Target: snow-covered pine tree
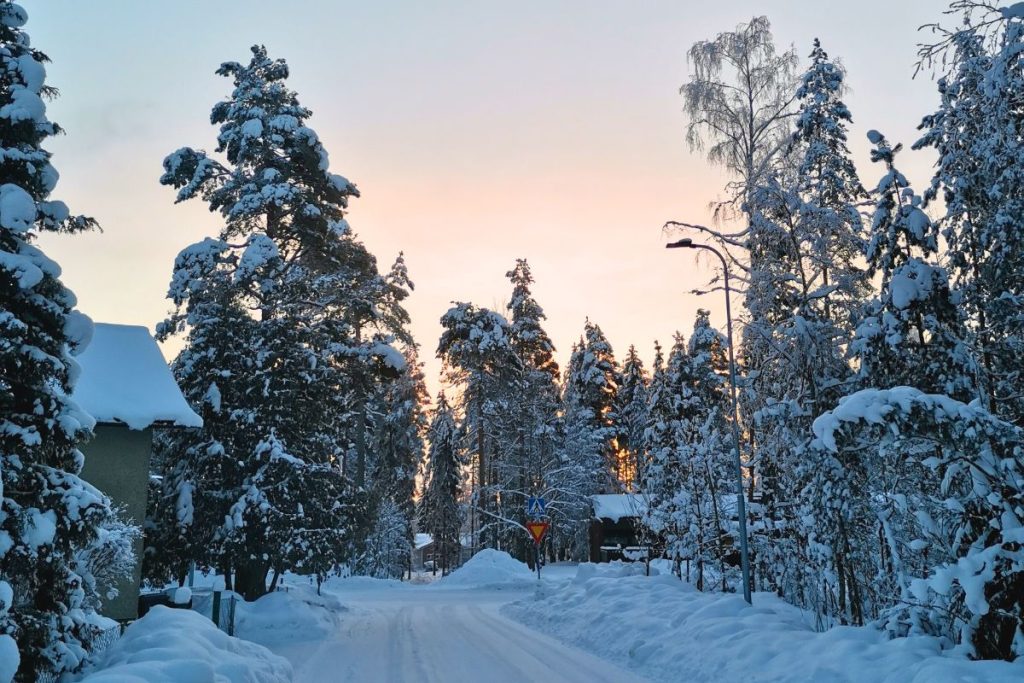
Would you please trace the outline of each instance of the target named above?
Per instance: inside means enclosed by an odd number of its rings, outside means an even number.
[[[628,488],[636,488],[641,480],[641,468],[646,459],[644,444],[644,435],[648,420],[648,402],[647,391],[648,381],[643,363],[635,347],[630,344],[618,381],[615,411],[619,428],[617,438],[619,449],[626,461],[624,481]]]
[[[187,147],[166,157],[161,183],[178,188],[178,202],[201,196],[225,221],[219,237],[188,247],[177,258],[169,295],[177,309],[161,326],[162,336],[188,331],[189,343],[177,365],[182,386],[192,405],[215,404],[222,417],[182,446],[203,464],[171,478],[180,484],[165,496],[174,501],[193,494],[191,515],[215,520],[220,569],[234,578],[235,589],[251,600],[267,591],[267,576],[289,569],[322,575],[343,558],[351,546],[354,502],[342,471],[353,444],[340,442],[345,433],[355,442],[367,428],[338,402],[355,385],[364,392],[369,367],[380,376],[397,376],[405,362],[390,342],[407,336],[397,323],[406,319],[400,305],[408,284],[378,273],[375,259],[355,237],[344,217],[349,198],[359,194],[350,181],[329,171],[328,156],[314,131],[304,124],[311,114],[285,85],[289,70],[284,60],[271,60],[262,46],[254,46],[250,63],[225,62],[216,72],[234,81],[231,96],[214,106],[210,121],[220,126],[216,158]],[[195,489],[206,485],[199,472],[225,458],[239,465],[226,490],[195,496]],[[230,338],[246,357],[233,358],[217,345]],[[242,312],[252,320],[230,334],[223,331]],[[219,502],[207,510],[194,505],[211,497]],[[224,375],[236,370],[235,362],[245,362],[242,376]],[[355,470],[361,473],[366,461],[359,458]],[[198,365],[199,359],[213,359],[208,366]],[[180,460],[170,454],[164,463]]]
[[[508,388],[514,377],[520,376],[519,359],[511,345],[511,334],[508,322],[501,314],[460,301],[440,318],[443,329],[436,354],[444,361],[447,382],[460,388],[458,408],[462,415],[465,450],[473,464],[474,488],[472,492],[474,547],[497,547],[500,541],[500,530],[515,522],[495,508],[501,501],[495,496],[500,488],[499,471],[508,444],[499,443],[499,423],[508,410]]]
[[[459,563],[460,535],[463,518],[463,509],[460,502],[462,482],[459,437],[454,413],[442,392],[438,397],[430,425],[428,439],[429,445],[424,474],[425,486],[419,505],[419,529],[431,535],[434,545],[435,567],[439,566],[446,574]]]
[[[47,119],[44,99],[56,93],[45,84],[47,56],[32,46],[24,28],[28,13],[10,0],[0,0],[0,221],[0,680],[34,681],[47,675],[73,671],[82,665],[95,630],[95,608],[100,600],[87,558],[98,548],[100,528],[117,522],[107,497],[78,477],[84,461],[79,445],[91,436],[94,421],[69,398],[79,370],[73,356],[88,344],[92,331],[91,320],[74,310],[76,298],[60,281],[61,269],[35,245],[42,233],[74,233],[95,227],[93,219],[71,214],[65,203],[49,198],[59,178],[42,143],[62,130]]]
[[[411,545],[410,536],[412,532],[405,512],[392,497],[386,497],[375,505],[376,513],[373,518],[370,531],[356,565],[357,572],[361,575],[390,579],[401,579],[410,562]]]

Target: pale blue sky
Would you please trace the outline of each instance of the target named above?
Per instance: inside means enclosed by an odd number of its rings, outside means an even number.
[[[62,179],[55,195],[102,222],[103,234],[46,240],[45,246],[60,262],[85,311],[98,320],[153,325],[168,308],[164,298],[174,256],[184,246],[216,231],[218,221],[199,204],[173,206],[173,191],[157,185],[162,157],[180,146],[213,148],[215,131],[208,123],[210,107],[229,92],[230,82],[213,74],[220,61],[248,59],[248,47],[257,41],[290,62],[294,86],[331,154],[332,169],[357,182],[364,197],[353,202],[349,220],[385,267],[403,248],[417,289],[408,305],[433,387],[439,366],[433,359],[441,315],[453,298],[499,307],[509,295],[504,274],[518,257],[528,257],[538,280],[535,290],[564,363],[587,314],[605,329],[620,359],[631,342],[648,358],[654,337],[667,343],[674,328],[689,332],[696,307],[721,311],[720,299],[702,300],[685,293],[706,276],[689,253],[665,252],[660,227],[666,219],[709,221],[707,206],[724,179],[686,146],[678,87],[688,76],[685,52],[692,43],[766,12],[772,20],[777,41],[807,55],[814,36],[847,66],[851,90],[846,99],[856,119],[851,141],[865,184],[872,187],[880,174],[867,160],[866,129],[879,128],[891,139],[912,143],[917,123],[937,102],[930,78],[911,79],[920,24],[940,19],[943,0],[835,2],[430,2],[255,1],[21,0],[31,17],[27,28],[35,44],[52,57],[48,82],[62,90],[49,112],[69,133],[51,144]],[[906,152],[901,163],[915,184],[929,179],[931,156]]]

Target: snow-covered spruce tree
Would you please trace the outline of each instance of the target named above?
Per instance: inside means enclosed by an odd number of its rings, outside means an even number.
[[[404,256],[401,252],[385,277],[369,277],[358,291],[354,291],[346,306],[345,320],[361,352],[350,357],[346,369],[348,379],[345,393],[338,397],[342,407],[352,414],[352,420],[340,421],[343,428],[339,434],[339,441],[346,440],[352,444],[350,459],[352,478],[357,487],[364,488],[370,485],[366,477],[372,468],[371,446],[381,422],[369,414],[369,406],[373,395],[385,391],[389,380],[398,379],[403,369],[401,360],[394,351],[380,343],[391,338],[399,340],[408,348],[414,344],[408,331],[409,315],[400,304],[414,288],[404,260]]]
[[[852,115],[841,98],[844,88],[844,72],[826,53],[815,38],[809,67],[802,77],[797,93],[798,109],[790,153],[799,157],[797,191],[802,201],[799,229],[808,261],[816,276],[812,283],[821,315],[843,332],[851,329],[851,312],[862,303],[870,289],[869,281],[858,261],[864,252],[864,231],[858,206],[869,197],[861,183],[847,147],[847,125],[852,123]]]
[[[460,388],[458,410],[462,414],[464,447],[472,464],[473,488],[471,495],[472,514],[471,521],[475,547],[498,547],[501,529],[515,521],[497,511],[498,469],[508,445],[499,442],[499,419],[508,412],[508,386],[514,377],[520,375],[519,360],[512,347],[508,321],[499,313],[467,303],[457,303],[440,318],[443,329],[436,355],[444,361],[446,378],[449,383]]]
[[[376,508],[375,520],[366,545],[356,566],[357,572],[380,577],[400,578],[409,564],[416,518],[415,499],[416,478],[424,455],[424,439],[428,427],[425,409],[430,400],[415,347],[408,347],[405,356],[405,368],[396,380],[378,387],[377,394],[370,402],[373,422],[371,488],[370,505]]]
[[[617,417],[614,412],[616,401],[618,371],[611,346],[598,325],[587,319],[585,323],[583,344],[577,366],[570,365],[571,372],[566,377],[566,396],[574,402],[576,411],[585,411],[590,423],[588,428],[598,440],[602,464],[599,472],[601,492],[609,493],[622,491],[623,486],[622,471],[616,439],[617,431]]]
[[[409,564],[411,549],[411,528],[405,512],[392,498],[388,497],[376,503],[376,513],[372,521],[372,526],[356,566],[359,574],[378,578],[401,579]]]
[[[515,519],[523,518],[528,496],[543,495],[548,502],[548,515],[561,516],[565,514],[566,501],[554,485],[554,478],[562,465],[559,459],[562,428],[560,416],[559,369],[554,357],[555,348],[543,326],[546,316],[530,289],[535,280],[526,259],[517,259],[514,269],[506,273],[513,287],[512,295],[507,306],[510,320],[510,345],[519,360],[515,374],[505,388],[509,407],[504,424],[502,440],[508,445],[499,475],[502,483],[501,497],[505,515]],[[508,538],[503,545],[517,558],[533,563],[532,543],[522,528],[508,524],[504,530]]]
[[[655,340],[651,375],[645,391],[646,403],[644,413],[646,420],[641,443],[644,460],[639,464],[638,479],[639,493],[645,505],[644,518],[648,516],[653,503],[666,487],[660,482],[665,470],[651,470],[653,466],[660,464],[654,455],[655,446],[663,442],[663,433],[671,407],[667,401],[670,389],[667,385],[667,381],[664,352],[659,341]],[[643,542],[657,552],[668,551],[664,547],[663,538],[651,528],[649,521],[645,519],[638,527],[638,533]]]
[[[699,309],[688,345],[689,379],[692,389],[690,413],[681,433],[681,443],[691,506],[689,536],[702,575],[705,566],[715,567],[719,580],[717,584],[706,583],[701,575],[699,587],[705,590],[716,586],[725,591],[729,586],[727,560],[738,566],[738,530],[733,520],[736,511],[734,473],[731,463],[733,444],[731,425],[731,402],[727,389],[728,368],[726,338],[711,326],[708,311]]]
[[[585,367],[586,343],[582,337],[573,346],[563,379],[564,431],[560,468],[553,479],[554,485],[566,502],[562,509],[564,514],[552,519],[552,532],[556,541],[562,544],[560,549],[574,559],[589,559],[589,522],[591,507],[590,497],[606,490],[608,476],[605,451],[608,435],[590,404],[584,400],[582,376]]]
[[[939,155],[936,171],[925,196],[927,202],[941,200],[945,210],[939,221],[955,286],[962,295],[962,304],[976,333],[975,347],[983,370],[981,389],[987,408],[1019,425],[1024,424],[1024,401],[1019,390],[1024,364],[1024,316],[1020,314],[1024,293],[1024,244],[1018,221],[1024,212],[1024,157],[1022,151],[1024,124],[1020,94],[1024,88],[1024,64],[1020,55],[1024,40],[1024,17],[1012,7],[996,8],[992,3],[962,0],[952,3],[950,13],[962,15],[957,28],[950,30],[935,26],[942,40],[922,48],[922,60],[938,60],[946,72],[937,82],[941,101],[938,110],[921,121],[922,137],[913,148],[933,148]]]
[[[902,145],[891,146],[878,131],[869,131],[869,137],[876,148],[872,152],[872,161],[884,163],[886,171],[875,190],[876,201],[866,253],[870,274],[880,276],[880,292],[861,314],[851,351],[858,368],[859,382],[864,388],[906,385],[931,393],[944,394],[968,403],[978,396],[978,367],[969,343],[970,335],[961,306],[961,295],[951,291],[946,270],[933,262],[938,256],[938,230],[921,208],[922,198],[914,193],[904,175],[895,167],[894,160]]]
[[[169,295],[177,308],[160,329],[163,336],[187,331],[189,343],[176,363],[179,379],[190,403],[220,417],[178,444],[182,451],[162,457],[166,464],[186,463],[169,478],[177,523],[212,529],[219,569],[234,579],[234,588],[251,600],[266,592],[268,574],[292,570],[323,575],[350,551],[356,499],[342,473],[351,444],[341,442],[344,434],[365,435],[365,423],[346,428],[346,413],[339,399],[355,384],[363,388],[369,368],[380,376],[393,376],[404,368],[404,360],[389,342],[405,335],[398,323],[406,318],[400,304],[407,292],[405,284],[378,273],[375,260],[353,234],[343,215],[350,197],[359,195],[352,183],[328,170],[328,157],[315,132],[304,124],[311,114],[285,84],[289,69],[283,60],[271,60],[262,46],[255,46],[248,65],[228,61],[217,70],[235,84],[230,97],[214,106],[210,121],[220,126],[216,158],[188,147],[165,158],[161,183],[178,188],[177,202],[201,196],[225,220],[220,235],[187,248],[177,257]],[[227,489],[210,491],[203,471],[223,469]],[[230,340],[235,353],[221,346]],[[207,509],[196,504],[215,500]]]
[[[460,502],[462,478],[458,431],[453,411],[442,392],[437,400],[430,426],[428,438],[429,446],[424,475],[425,484],[422,498],[419,503],[419,528],[432,536],[435,549],[435,568],[439,565],[443,573],[448,573],[459,562],[460,534],[463,518],[463,509]]]
[[[615,410],[618,424],[617,441],[620,451],[626,459],[626,475],[624,482],[628,488],[636,488],[641,480],[641,468],[646,459],[644,444],[644,435],[648,420],[648,405],[647,389],[648,381],[643,363],[634,346],[630,345],[617,382],[618,387]]]
[[[692,516],[694,512],[700,513],[702,508],[694,505],[692,483],[688,478],[694,473],[690,467],[686,427],[695,416],[695,399],[691,364],[684,337],[677,332],[664,369],[656,361],[655,377],[651,385],[650,425],[645,436],[651,459],[644,471],[643,491],[647,502],[644,525],[665,542],[665,556],[671,560],[680,577],[692,578],[690,560],[697,559],[696,585],[703,589],[703,564],[697,556],[701,554],[695,546],[703,542],[703,536],[688,533],[694,528],[703,531],[703,520]]]
[[[45,55],[33,47],[23,29],[28,13],[10,0],[0,0],[0,203],[0,680],[34,681],[43,676],[73,671],[82,665],[95,630],[95,608],[100,600],[88,557],[103,544],[102,529],[117,522],[107,497],[78,477],[84,461],[78,446],[91,436],[94,421],[69,399],[79,369],[72,356],[88,344],[93,323],[74,309],[76,298],[60,281],[61,269],[34,244],[42,233],[74,233],[94,227],[93,219],[71,215],[65,203],[49,198],[59,178],[42,143],[62,130],[47,119],[44,98],[56,93],[45,85]],[[117,552],[132,554],[122,543]]]
[[[807,441],[811,420],[849,390],[854,377],[845,359],[855,313],[869,292],[868,280],[859,260],[865,243],[859,205],[866,197],[846,146],[846,127],[852,117],[842,100],[843,74],[816,42],[811,63],[797,91],[797,124],[789,149],[790,167],[768,175],[750,194],[751,221],[742,245],[747,251],[746,297],[747,315],[742,356],[748,368],[742,406],[752,423],[749,428],[757,456],[754,464],[761,500],[755,510],[759,517],[754,542],[758,576],[770,587],[787,595],[802,590],[794,582],[800,568],[796,560],[801,539],[792,535],[792,494],[798,490],[792,478],[801,444]]]
[[[240,494],[246,471],[245,464],[229,455],[239,429],[240,418],[250,415],[261,392],[256,383],[257,361],[249,351],[257,322],[233,295],[231,270],[202,264],[196,274],[205,271],[203,289],[211,295],[194,304],[193,321],[189,329],[189,344],[172,363],[172,371],[194,409],[204,418],[202,430],[167,430],[155,439],[152,466],[157,484],[151,487],[147,515],[143,575],[158,586],[174,579],[183,586],[191,561],[201,569],[214,569],[225,575],[231,586],[231,556],[226,550],[224,521]],[[186,273],[189,266],[179,257],[177,272]],[[185,258],[198,256],[193,250]]]
[[[798,472],[802,483],[799,518],[807,543],[804,605],[816,609],[826,620],[859,623],[887,615],[889,630],[901,636],[912,626],[921,631],[926,620],[935,631],[935,621],[912,606],[909,578],[928,575],[930,566],[956,557],[934,547],[929,557],[914,546],[920,534],[918,515],[923,512],[942,518],[942,501],[951,493],[933,473],[920,465],[927,453],[956,446],[936,440],[919,452],[907,451],[905,457],[873,457],[861,452],[863,441],[848,449],[811,448],[799,463]],[[872,275],[879,275],[881,288],[877,297],[866,306],[851,349],[858,371],[858,383],[866,389],[911,386],[930,395],[970,402],[976,395],[976,370],[957,296],[950,292],[946,271],[926,260],[937,254],[938,231],[920,208],[921,201],[895,166],[894,157],[901,147],[892,147],[881,134],[871,130],[869,137],[875,146],[871,158],[884,164],[886,171],[878,185],[866,257]]]
[[[675,562],[680,575],[692,580],[699,590],[727,587],[726,559],[735,535],[729,511],[735,508],[729,495],[731,439],[726,388],[725,339],[710,326],[709,314],[704,310],[698,312],[690,342],[686,344],[682,335],[677,334],[665,368],[659,370],[651,388],[651,421],[647,432],[650,460],[642,486],[647,503],[645,526],[664,539],[666,556]],[[717,581],[708,581],[709,569],[717,576]]]

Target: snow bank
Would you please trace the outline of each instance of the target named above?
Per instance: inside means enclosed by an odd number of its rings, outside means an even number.
[[[229,636],[217,629],[210,620],[193,611],[156,606],[144,617],[133,624],[117,642],[104,652],[80,683],[279,683],[292,681],[292,668],[289,662],[257,644]]]
[[[260,644],[277,644],[294,640],[306,640],[324,638],[338,629],[338,615],[347,610],[335,596],[302,590],[270,593],[251,603],[240,601],[236,604],[236,635]]]
[[[81,367],[81,374],[71,397],[99,422],[126,424],[131,429],[142,430],[158,422],[187,427],[202,427],[202,420],[187,404],[155,340],[145,327],[96,323],[91,343],[78,355],[77,360]]]
[[[621,576],[622,570],[608,570],[608,575],[592,565],[582,565],[575,581],[564,585],[543,584],[533,597],[503,607],[507,616],[611,660],[653,680],[703,682],[734,681],[784,683],[827,681],[834,683],[1009,683],[1024,680],[1024,663],[975,662],[942,653],[937,638],[919,637],[890,640],[873,628],[839,627],[817,634],[807,614],[769,594],[755,594],[753,608],[736,595],[705,594],[671,576]]]
[[[492,549],[482,549],[462,566],[433,585],[447,587],[467,587],[502,586],[536,581],[535,577],[527,565],[511,557],[508,553]]]

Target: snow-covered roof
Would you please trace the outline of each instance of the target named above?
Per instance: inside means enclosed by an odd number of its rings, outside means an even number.
[[[416,549],[420,549],[434,542],[430,534],[422,533],[415,533],[414,544]]]
[[[170,425],[184,427],[202,427],[202,420],[189,406],[182,394],[155,340],[145,327],[97,323],[90,343],[76,358],[82,369],[72,395],[73,399],[99,423],[115,423],[124,424],[134,430],[141,430],[154,425]]]
[[[607,519],[613,522],[617,522],[626,517],[639,517],[645,511],[647,506],[643,497],[638,494],[599,494],[591,496],[595,519]]]

